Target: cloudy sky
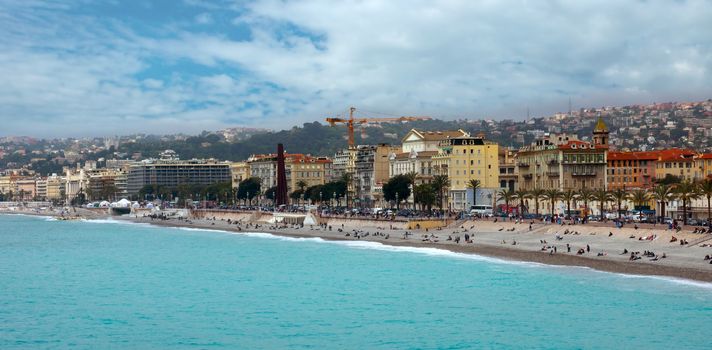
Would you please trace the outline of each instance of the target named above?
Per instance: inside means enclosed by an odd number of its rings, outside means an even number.
[[[345,112],[349,106],[396,115],[428,115],[444,118],[469,117],[524,118],[528,106],[534,116],[566,110],[570,97],[575,107],[707,99],[712,97],[712,1],[544,1],[406,0],[402,1],[264,0],[248,1],[168,0],[98,1],[84,0],[0,0],[0,135],[63,136],[109,135],[139,132],[163,133],[213,130],[226,126],[254,126],[281,129]]]

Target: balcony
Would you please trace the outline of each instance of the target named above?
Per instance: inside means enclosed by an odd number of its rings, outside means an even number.
[[[530,180],[534,177],[533,176],[532,174],[527,174],[523,175],[523,178],[526,180]]]
[[[517,165],[519,167],[525,168],[531,166],[527,163],[523,162],[518,162]]]
[[[559,165],[559,161],[557,160],[551,160],[547,161],[547,164],[551,166],[552,165]]]
[[[595,171],[591,170],[577,170],[579,171],[574,171],[570,174],[573,176],[596,176],[597,174]]]
[[[559,177],[560,173],[557,171],[549,171],[545,173],[547,174],[546,175],[550,177]]]

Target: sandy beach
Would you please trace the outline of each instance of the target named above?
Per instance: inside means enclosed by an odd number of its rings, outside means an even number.
[[[164,226],[201,228],[239,232],[260,232],[292,237],[317,237],[328,240],[362,240],[397,246],[438,248],[460,253],[474,254],[511,260],[534,262],[552,265],[581,266],[603,271],[637,275],[658,275],[707,282],[712,282],[712,264],[704,260],[705,255],[712,255],[712,235],[691,233],[692,227],[676,233],[661,226],[632,227],[616,228],[611,224],[561,225],[537,223],[531,223],[495,222],[488,220],[465,221],[441,229],[419,230],[406,230],[400,224],[392,225],[387,221],[351,220],[335,219],[327,220],[325,227],[315,226],[276,225],[263,222],[248,222],[253,214],[234,214],[235,220],[223,218],[155,219],[143,215],[113,216],[113,219]],[[107,218],[103,214],[79,208],[75,214],[87,219]],[[58,212],[15,210],[16,214],[55,216]],[[639,259],[631,261],[631,252],[640,252]],[[470,243],[465,243],[465,235],[469,235]],[[689,244],[681,245],[680,240],[687,240]],[[652,252],[649,257],[644,255],[645,251]],[[671,242],[673,235],[678,241]]]

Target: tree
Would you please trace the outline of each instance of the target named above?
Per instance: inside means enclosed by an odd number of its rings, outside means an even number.
[[[675,185],[675,193],[677,198],[683,202],[683,225],[687,225],[687,205],[694,199],[699,198],[700,194],[699,190],[698,185],[688,180],[686,180]]]
[[[535,206],[535,213],[537,217],[539,214],[539,202],[541,198],[545,196],[545,190],[544,190],[540,188],[535,188],[530,191],[529,192],[529,196],[534,200]]]
[[[470,179],[467,183],[467,187],[472,189],[473,191],[473,205],[476,205],[477,194],[477,190],[481,185],[481,184],[480,180],[476,179]]]
[[[642,189],[636,189],[629,193],[629,197],[628,197],[633,203],[636,208],[636,209],[641,210],[639,216],[642,217],[642,206],[649,201],[650,197],[650,194],[646,191]]]
[[[446,190],[450,187],[450,181],[447,175],[435,175],[431,183],[433,187],[437,194],[437,200],[439,204],[441,211],[444,206],[443,202],[445,197],[444,194]]]
[[[518,189],[518,190],[514,192],[514,199],[518,200],[519,204],[519,217],[523,216],[524,212],[524,206],[525,208],[524,201],[528,198],[530,198],[529,191],[528,191],[524,189]]]
[[[611,201],[612,199],[610,192],[604,189],[599,189],[593,192],[593,200],[598,201],[600,206],[600,218],[603,219],[604,215],[605,204]]]
[[[668,185],[672,185],[680,183],[683,179],[681,177],[670,174],[666,174],[664,178],[654,181],[658,184]]]
[[[507,214],[509,211],[509,203],[514,197],[514,192],[510,189],[502,189],[496,194],[497,200],[501,200],[505,202],[505,210]]]
[[[622,212],[621,205],[622,207],[622,202],[628,198],[628,192],[626,192],[624,188],[622,189],[619,188],[611,192],[611,197],[612,195],[613,200],[615,200],[617,204],[618,218],[619,220],[621,217]]]
[[[665,218],[665,209],[668,202],[674,198],[674,192],[672,186],[665,184],[657,184],[653,189],[651,193],[651,198],[660,203],[660,217]]]
[[[578,193],[578,199],[582,201],[584,205],[584,215],[589,215],[588,210],[588,203],[592,201],[593,199],[593,192],[589,189],[585,187],[581,189],[580,189]]]
[[[571,189],[567,189],[567,190],[561,193],[561,198],[567,205],[567,212],[565,216],[570,218],[571,216],[571,207],[572,201],[575,204],[577,197],[577,192]]]
[[[289,196],[291,198],[298,202],[299,202],[299,198],[304,194],[304,189],[306,189],[309,185],[306,181],[302,180],[298,180],[296,184],[298,189],[291,193]],[[295,193],[299,193],[296,197],[292,197]]]
[[[348,189],[353,179],[353,175],[350,173],[346,172],[341,176],[340,181],[345,184],[346,188],[345,195],[344,193],[347,208],[350,208],[349,193]]]
[[[418,175],[419,174],[415,171],[412,171],[405,174],[404,175],[408,178],[410,185],[413,190],[414,191],[416,187],[416,182]],[[413,204],[415,210],[415,199]]]
[[[276,198],[277,187],[276,186],[272,186],[274,187],[271,187],[265,191],[265,198],[266,198],[274,202]]]
[[[710,205],[711,205],[712,197],[712,178],[708,178],[704,180],[699,184],[699,190],[700,194],[706,197],[707,201],[707,207],[708,219],[707,217],[708,223],[712,221],[712,217],[711,213],[712,209]]]
[[[414,192],[414,202],[421,205],[421,209],[427,209],[429,212],[432,208],[432,205],[436,202],[436,192],[431,184],[422,184],[415,187]]]
[[[555,212],[555,202],[561,198],[561,192],[557,189],[548,189],[543,193],[544,199],[550,201],[551,207],[551,215],[553,216]]]
[[[252,199],[256,197],[259,193],[261,189],[261,180],[257,177],[251,177],[240,182],[238,186],[237,197],[239,199],[246,199],[251,203]]]
[[[642,206],[649,201],[649,193],[646,191],[642,189],[635,189],[629,193],[629,198],[634,204],[636,208],[636,209],[640,209],[641,205]]]
[[[301,199],[305,191],[298,189],[294,191],[289,195],[293,202],[297,202],[298,204],[299,199]]]
[[[389,179],[387,183],[383,185],[383,190],[384,198],[388,201],[396,201],[396,207],[398,210],[400,201],[407,199],[410,195],[410,189],[409,187],[410,181],[407,176],[403,175],[397,175]]]

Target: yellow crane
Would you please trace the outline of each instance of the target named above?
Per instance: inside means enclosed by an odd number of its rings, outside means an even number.
[[[339,118],[326,118],[326,122],[333,126],[337,124],[346,124],[348,131],[348,144],[349,148],[353,148],[355,146],[354,135],[354,124],[380,123],[401,122],[406,121],[427,120],[431,120],[431,117],[423,116],[406,116],[386,118],[354,118],[355,107],[350,107],[349,112],[349,119]]]

